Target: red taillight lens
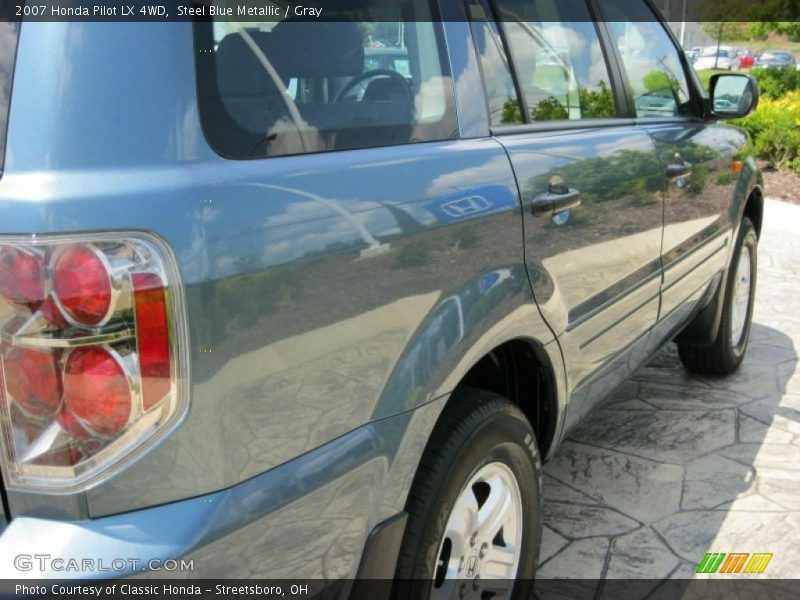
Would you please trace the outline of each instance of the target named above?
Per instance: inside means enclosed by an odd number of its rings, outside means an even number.
[[[0,296],[0,335],[0,468],[8,489],[44,492],[80,491],[106,477],[172,428],[186,412],[185,361],[183,298],[174,257],[158,239],[139,233],[34,238],[0,241]]]
[[[142,384],[143,407],[145,411],[149,410],[171,391],[171,378],[169,332],[164,285],[159,276],[153,273],[133,273],[132,278],[135,296],[135,311],[140,369]]]
[[[58,373],[56,357],[52,351],[41,351],[17,347],[12,347],[6,354],[4,358],[5,384],[9,395],[24,409],[32,415],[40,417],[54,414],[59,407],[61,400],[61,381]]]
[[[132,396],[129,382],[124,369],[117,358],[105,348],[92,346],[72,350],[66,361],[64,372],[64,394],[66,411],[72,414],[92,431],[106,437],[114,436],[124,429],[130,417],[132,408]]]
[[[25,251],[10,245],[3,245],[0,249],[0,293],[14,304],[25,305],[43,302],[45,295],[44,287],[45,281],[43,276],[44,268],[44,263],[42,255],[33,251]]]
[[[56,297],[68,315],[80,324],[91,326],[98,325],[107,318],[112,302],[112,291],[110,274],[98,251],[88,247],[75,245],[67,248],[58,256],[54,266],[53,280]]]

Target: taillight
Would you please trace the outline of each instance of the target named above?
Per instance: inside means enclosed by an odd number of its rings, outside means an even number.
[[[53,273],[53,286],[56,300],[64,310],[65,315],[77,325],[95,326],[107,320],[112,306],[112,298],[111,277],[102,252],[94,248],[83,245],[72,245],[64,249],[54,260]]]
[[[12,347],[4,354],[4,365],[6,388],[9,394],[23,408],[32,415],[39,417],[46,417],[54,414],[58,411],[61,401],[61,379],[58,372],[57,359],[53,352],[21,347]]]
[[[133,399],[130,380],[119,358],[109,349],[96,346],[79,347],[71,352],[64,365],[64,409],[89,430],[105,437],[114,436],[124,430],[131,416]]]
[[[44,290],[45,280],[43,276],[44,266],[44,253],[37,249],[3,244],[0,248],[0,294],[12,303],[19,305],[27,305],[39,303],[45,299]]]
[[[162,242],[142,234],[43,238],[0,241],[0,423],[2,430],[2,467],[8,489],[48,492],[73,492],[96,484],[133,459],[176,424],[186,412],[185,351],[182,292],[174,259]]]
[[[169,341],[170,336],[165,297],[166,290],[160,277],[153,273],[136,273],[132,276],[135,298],[135,310],[140,370],[142,382],[143,409],[148,410],[154,406],[169,392],[171,367]]]

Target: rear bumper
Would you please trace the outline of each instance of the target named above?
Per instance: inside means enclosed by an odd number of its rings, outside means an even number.
[[[368,536],[377,524],[401,512],[422,449],[402,442],[409,439],[427,439],[427,430],[437,410],[432,404],[412,412],[368,424],[290,462],[226,490],[175,503],[102,518],[79,521],[56,521],[27,517],[14,518],[0,534],[0,579],[88,579],[135,576],[193,578],[350,579],[357,575]],[[383,566],[393,572],[393,565]]]

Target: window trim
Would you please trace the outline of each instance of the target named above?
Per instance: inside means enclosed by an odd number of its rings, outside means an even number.
[[[598,26],[604,30],[606,43],[620,71],[621,83],[626,99],[627,117],[633,119],[636,124],[697,122],[704,120],[703,97],[698,91],[696,87],[697,82],[688,67],[688,63],[685,55],[673,32],[651,0],[633,0],[643,4],[654,18],[654,22],[658,24],[666,34],[667,38],[678,55],[678,59],[686,81],[689,100],[693,114],[677,115],[661,117],[650,116],[646,117],[637,117],[634,96],[628,73],[608,25],[608,21],[599,0],[586,0],[590,5],[594,7]]]
[[[580,119],[572,120],[558,120],[542,121],[519,124],[495,126],[490,128],[491,134],[499,136],[532,133],[561,132],[629,126],[635,125],[635,119],[628,117],[609,117],[605,118]]]
[[[464,0],[469,22],[470,37],[482,85],[482,95],[486,104],[487,122],[487,127],[491,133],[493,127],[491,122],[492,118],[487,90],[487,81],[483,61],[479,52],[476,28],[479,25],[485,24],[489,29],[492,35],[497,37],[500,43],[506,64],[508,68],[508,74],[511,79],[523,119],[527,113],[527,108],[514,70],[513,57],[511,56],[504,37],[499,25],[494,16],[495,10],[495,0]],[[483,14],[483,19],[473,18],[472,8],[478,8]],[[522,124],[514,124],[513,126]]]

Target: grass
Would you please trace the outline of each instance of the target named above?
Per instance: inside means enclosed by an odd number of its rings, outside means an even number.
[[[707,91],[709,91],[709,82],[712,75],[716,73],[732,73],[729,71],[725,70],[709,69],[697,71],[697,74]]]

